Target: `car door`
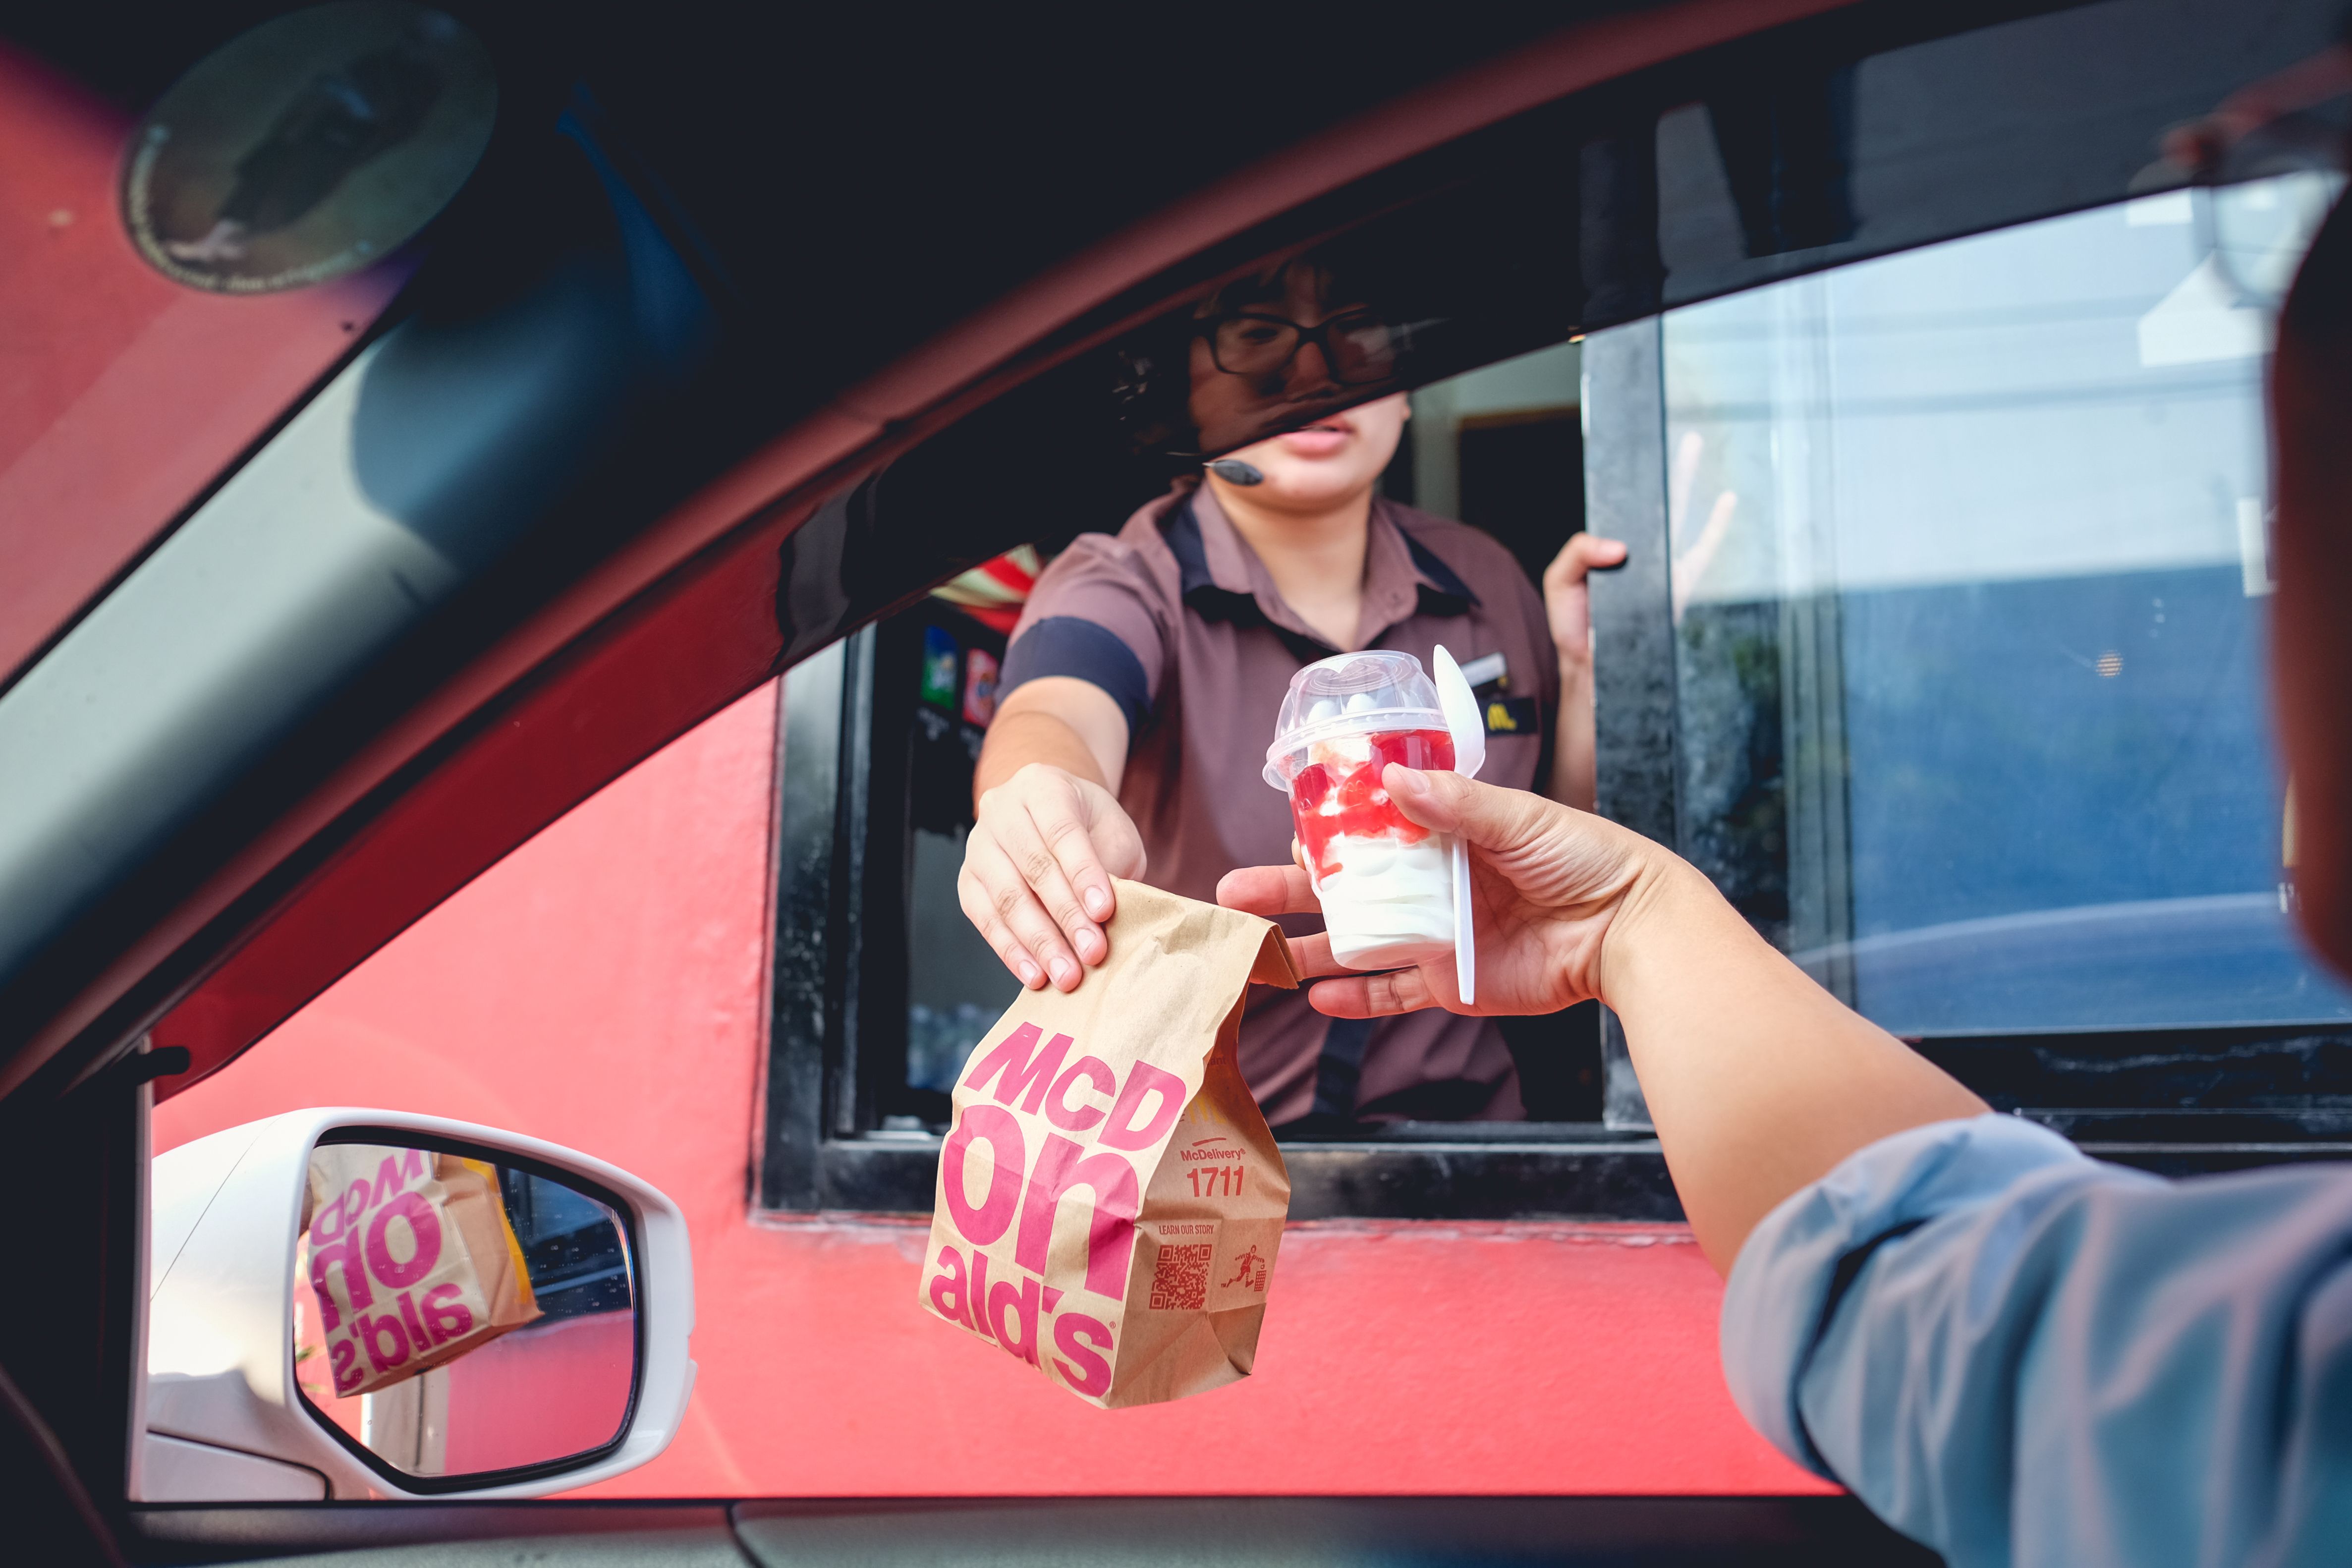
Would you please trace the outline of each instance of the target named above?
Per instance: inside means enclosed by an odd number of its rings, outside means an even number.
[[[1023,250],[943,271],[910,217],[840,251],[885,257],[879,273],[776,244],[776,216],[718,209],[754,150],[702,144],[646,107],[680,101],[692,71],[657,47],[635,73],[611,36],[575,48],[488,12],[473,19],[501,71],[499,125],[464,197],[426,237],[396,312],[255,448],[215,457],[163,544],[122,571],[169,516],[94,569],[0,704],[0,742],[55,774],[11,800],[8,1117],[58,1192],[31,1220],[61,1288],[13,1304],[15,1344],[81,1348],[10,1369],[95,1510],[153,1559],[576,1531],[672,1533],[719,1553],[891,1541],[910,1555],[953,1538],[1013,1561],[1037,1539],[1114,1541],[1139,1531],[1244,1531],[1265,1550],[1349,1554],[1395,1534],[1505,1552],[1589,1542],[1819,1550],[1869,1528],[1842,1505],[1720,1504],[1666,1512],[1569,1503],[1467,1512],[1447,1505],[924,1510],[586,1506],[121,1512],[148,1096],[215,1072],[383,943],[550,821],[699,720],[932,584],[1021,542],[1034,521],[974,517],[971,476],[1060,438],[1069,517],[1096,516],[1181,445],[1143,437],[1106,395],[1106,368],[1234,268],[1350,229],[1377,245],[1388,214],[1448,307],[1399,388],[1414,388],[1802,272],[2122,197],[2155,156],[2155,132],[2326,37],[2324,7],[2292,8],[2249,33],[2210,6],[2111,7],[2113,19],[1917,15],[1799,5],[1675,6],[1613,16],[1537,40],[1443,27],[1407,67],[1392,46],[1343,57],[1258,144],[1238,134],[1148,179],[1084,223],[1059,209]],[[2049,73],[2086,47],[2111,52],[2116,84],[1958,103],[1890,137],[1752,170],[1731,127],[1835,124],[1864,65],[1929,50],[1926,82]],[[1726,187],[1677,187],[1661,122],[1694,104],[1714,126]],[[1656,491],[1672,471],[1637,410],[1621,432],[1587,433],[1587,484],[1622,462]],[[873,1161],[854,1096],[845,1113],[815,1109],[784,1161]],[[1625,775],[1636,784],[1687,742],[1632,704]],[[1495,248],[1428,244],[1432,213],[1460,216]],[[1114,80],[1132,65],[1073,49],[1059,65]],[[1862,214],[1781,209],[1840,187]],[[1171,91],[1213,67],[1191,57],[1152,82]],[[108,55],[86,35],[47,47],[85,63]],[[1671,640],[1675,619],[1647,614],[1626,636]],[[727,24],[689,18],[677,35],[706,47]],[[222,24],[173,61],[175,71],[233,30]],[[1548,210],[1502,195],[1566,191]],[[998,175],[1032,202],[1027,167]],[[747,272],[766,257],[792,287]],[[1854,940],[1832,921],[1814,947]]]

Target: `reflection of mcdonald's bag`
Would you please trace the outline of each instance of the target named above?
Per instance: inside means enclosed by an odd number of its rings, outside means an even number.
[[[991,1342],[1092,1404],[1112,1407],[1171,1400],[1232,1382],[1250,1373],[1290,1193],[1286,1169],[1235,1058],[1247,984],[1297,984],[1282,933],[1269,922],[1122,880],[1108,961],[1073,993],[1024,992],[975,1048],[955,1089],[918,1300],[927,1310]]]
[[[349,1396],[380,1389],[464,1354],[541,1316],[492,1165],[444,1153],[373,1145],[320,1145],[311,1155],[307,1208],[307,1272],[316,1298],[336,1394]]]

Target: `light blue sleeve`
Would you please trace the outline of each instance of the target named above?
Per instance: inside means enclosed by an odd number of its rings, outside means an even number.
[[[2057,1135],[2012,1116],[1990,1115],[1914,1129],[1865,1148],[1776,1208],[1744,1245],[1727,1288],[1721,1331],[1725,1373],[1742,1413],[1786,1455],[1845,1486],[1895,1528],[1943,1552],[1953,1568],[2273,1568],[2352,1564],[2352,1167],[2305,1163],[2174,1183],[2090,1159]]]

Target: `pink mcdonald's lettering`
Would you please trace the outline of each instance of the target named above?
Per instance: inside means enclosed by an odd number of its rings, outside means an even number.
[[[1140,1060],[1135,1062],[1107,1125],[1097,1138],[1099,1144],[1112,1149],[1143,1150],[1160,1139],[1181,1113],[1185,1098],[1182,1079]],[[1155,1093],[1160,1097],[1149,1120],[1139,1123],[1137,1117],[1147,1096]]]
[[[341,1317],[327,1277],[331,1268],[341,1267],[343,1278],[342,1296],[354,1311],[373,1305],[373,1296],[360,1253],[359,1240],[356,1237],[322,1247],[314,1244],[310,1256],[310,1279],[320,1306],[322,1329],[331,1332],[341,1326]]]
[[[971,1284],[970,1300],[973,1331],[984,1338],[990,1337],[986,1307],[989,1282],[988,1276],[990,1260],[986,1253],[975,1249],[971,1260]]]
[[[366,1259],[376,1279],[393,1290],[404,1289],[429,1274],[438,1261],[442,1244],[441,1224],[429,1203],[419,1194],[401,1193],[379,1212],[367,1230]],[[388,1235],[390,1224],[396,1217],[406,1221],[411,1230],[413,1252],[405,1262],[398,1261],[392,1257]]]
[[[1109,1328],[1100,1321],[1082,1313],[1064,1313],[1054,1321],[1055,1346],[1069,1360],[1055,1358],[1055,1366],[1076,1393],[1097,1398],[1109,1391],[1112,1367],[1101,1353],[1111,1349],[1112,1336]]]
[[[330,1347],[333,1384],[337,1394],[348,1394],[354,1392],[364,1375],[358,1367],[358,1348],[354,1341],[347,1338],[334,1341]]]
[[[425,1290],[422,1299],[424,1315],[430,1327],[434,1343],[439,1343],[470,1333],[474,1327],[474,1318],[469,1309],[461,1301],[463,1289],[456,1283],[444,1283]]]
[[[976,1090],[984,1088],[992,1076],[1000,1079],[992,1094],[1000,1104],[1010,1105],[1026,1090],[1021,1108],[1029,1114],[1037,1113],[1073,1040],[1068,1035],[1056,1035],[1032,1057],[1042,1032],[1034,1024],[1022,1024],[990,1053],[974,1063],[962,1086]]]
[[[1012,1281],[999,1281],[989,1292],[987,1318],[994,1336],[1005,1351],[1036,1366],[1040,1354],[1038,1323],[1039,1279],[1024,1276],[1017,1287]]]
[[[412,1183],[423,1180],[425,1174],[421,1152],[410,1148],[404,1156],[388,1156],[381,1164],[373,1190],[368,1201],[371,1205],[383,1205]]]
[[[355,1318],[355,1332],[364,1346],[371,1363],[378,1373],[387,1372],[406,1363],[410,1358],[410,1347],[406,1333],[397,1317],[387,1313],[371,1317],[362,1313]]]
[[[953,1223],[966,1240],[982,1245],[994,1241],[1010,1226],[1017,1206],[1026,1159],[1025,1143],[1019,1123],[1011,1113],[992,1105],[968,1106],[943,1146],[941,1183]],[[992,1163],[986,1197],[977,1208],[971,1205],[964,1175],[968,1152],[975,1140],[988,1143]]]
[[[1045,1270],[1056,1207],[1065,1194],[1078,1184],[1091,1185],[1096,1195],[1088,1232],[1087,1286],[1090,1292],[1122,1300],[1131,1257],[1134,1227],[1140,1203],[1139,1185],[1132,1164],[1118,1153],[1099,1152],[1081,1159],[1082,1146],[1067,1139],[1048,1136],[1024,1197],[1014,1259],[1023,1268],[1042,1275]]]
[[[1070,1105],[1068,1093],[1081,1077],[1088,1080],[1107,1102],[1115,1099],[1118,1082],[1113,1069],[1099,1058],[1087,1055],[1075,1063],[1055,1081],[1045,1100],[1045,1113],[1054,1125],[1069,1131],[1085,1131],[1103,1121],[1108,1106]]]
[[[969,1304],[969,1286],[961,1256],[952,1247],[942,1246],[938,1261],[944,1271],[930,1281],[928,1299],[942,1317],[970,1329],[973,1327],[973,1319]]]
[[[418,1317],[415,1301],[409,1292],[403,1291],[398,1298],[401,1320],[409,1335],[411,1342],[421,1354],[431,1342],[424,1325]]]

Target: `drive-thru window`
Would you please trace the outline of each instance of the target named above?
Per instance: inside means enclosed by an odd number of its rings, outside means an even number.
[[[1535,574],[1585,521],[1632,543],[1634,563],[1597,585],[1601,809],[1678,847],[1827,987],[2007,1108],[2022,1110],[2117,1156],[2175,1171],[2338,1152],[2352,1081],[2352,996],[2294,932],[2292,831],[2261,684],[2268,562],[2261,373],[2275,287],[2336,187],[2334,175],[2305,170],[2232,187],[2132,197],[1696,302],[1425,383],[1385,491],[1488,528]],[[772,1083],[823,1079],[814,1124],[789,1100],[769,1128],[769,1203],[919,1207],[957,1068],[1018,987],[958,910],[954,881],[1003,631],[936,595],[831,648],[787,680],[783,825],[786,930],[824,939],[781,941]],[[1621,1037],[1591,1005],[1510,1030],[1530,1107],[1527,1123],[1385,1122],[1293,1149],[1303,1213],[1660,1216],[1674,1212]],[[1687,107],[1657,121],[1662,160],[1715,158],[1705,111]],[[813,903],[809,853],[824,847],[830,906]]]

